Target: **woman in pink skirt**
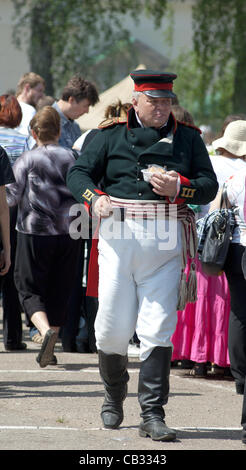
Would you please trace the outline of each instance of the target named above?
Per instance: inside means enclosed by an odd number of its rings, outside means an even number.
[[[195,363],[190,372],[191,375],[202,377],[207,375],[207,363],[212,363],[212,372],[218,372],[223,373],[224,371],[215,366],[226,368],[230,367],[230,363],[228,351],[228,331],[230,308],[230,295],[227,280],[224,273],[220,276],[207,276],[202,271],[200,262],[197,257],[196,261],[197,269],[197,302],[193,304],[188,304],[184,311],[179,311],[176,329],[172,337],[173,349],[172,361],[181,360],[188,360]],[[227,179],[238,172],[246,169],[246,164],[243,155],[235,155],[230,153],[229,149],[220,147],[221,138],[213,142],[213,147],[217,154],[211,156],[211,161],[219,183],[219,189]],[[233,121],[237,121],[243,118],[240,116],[228,116],[225,121],[226,126]],[[232,139],[240,141],[240,135],[235,135]],[[202,212],[208,211],[210,207],[205,207]]]
[[[178,312],[178,318],[176,330],[172,338],[172,342],[174,347],[173,351],[172,360],[182,360],[187,359],[194,362],[195,364],[190,373],[197,376],[205,376],[207,373],[207,362],[211,363],[223,368],[228,368],[230,364],[227,345],[228,341],[228,326],[230,310],[230,296],[226,277],[224,273],[221,276],[215,277],[205,275],[202,271],[200,262],[196,258],[197,272],[197,302],[193,304],[188,304],[184,310]]]

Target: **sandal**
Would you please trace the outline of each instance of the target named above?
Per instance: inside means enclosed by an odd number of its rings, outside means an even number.
[[[43,340],[40,352],[37,357],[36,359],[39,364],[42,368],[47,366],[48,365],[53,361],[54,353],[54,349],[57,339],[57,334],[54,330],[50,329],[49,329],[45,335],[43,339]]]
[[[207,374],[207,368],[206,363],[196,363],[192,369],[190,371],[190,375],[192,376],[201,377],[205,377]]]

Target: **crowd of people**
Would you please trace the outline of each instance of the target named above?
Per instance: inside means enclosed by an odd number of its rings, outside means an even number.
[[[138,70],[131,73],[134,88],[132,102],[122,103],[118,100],[105,110],[105,119],[98,128],[82,133],[76,120],[100,100],[94,84],[77,75],[68,80],[58,100],[45,95],[45,80],[31,71],[20,78],[15,94],[6,93],[0,97],[0,222],[2,247],[0,261],[4,348],[9,351],[27,349],[22,337],[23,313],[32,341],[41,344],[36,360],[40,367],[58,364],[54,349],[59,337],[64,351],[98,353],[99,369],[106,393],[101,414],[104,428],[118,428],[124,419],[123,405],[129,378],[127,366],[129,344],[133,341],[137,346],[140,363],[138,394],[142,420],[139,427],[139,436],[168,441],[176,439],[176,432],[166,425],[164,407],[168,400],[170,366],[189,368],[190,377],[204,377],[209,373],[231,376],[235,381],[236,392],[243,396],[242,421],[242,441],[246,444],[246,317],[245,313],[246,245],[246,116],[239,114],[226,117],[219,135],[208,146],[189,111],[180,106],[173,90],[174,74]],[[204,275],[196,248],[196,221],[217,207],[224,185],[231,205],[235,209],[236,225],[224,271],[217,277]],[[89,228],[89,237],[82,238],[70,230],[77,215],[72,215],[71,206],[81,204],[83,219]],[[160,229],[168,221],[169,244],[164,247]],[[149,179],[145,181],[142,170],[149,168]],[[194,266],[196,270],[197,289],[194,297]]]

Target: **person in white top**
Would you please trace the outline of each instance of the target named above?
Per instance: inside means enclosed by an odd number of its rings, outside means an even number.
[[[243,428],[242,433],[242,442],[246,444],[246,336],[246,265],[245,261],[246,245],[246,165],[245,161],[246,157],[246,121],[242,120],[238,120],[230,123],[227,127],[223,137],[217,140],[214,144],[215,148],[223,149],[223,155],[226,155],[237,163],[239,171],[233,172],[226,182],[226,186],[228,198],[231,205],[234,209],[237,226],[234,231],[225,266],[225,273],[227,278],[230,291],[231,301],[231,307],[229,325],[228,345],[230,360],[232,374],[235,380],[236,390],[238,394],[244,395],[241,423]],[[219,194],[215,206],[219,204]]]
[[[39,75],[31,72],[23,75],[20,79],[17,85],[16,96],[21,107],[22,111],[22,120],[20,124],[16,130],[25,135],[29,135],[29,124],[36,112],[36,106],[38,102],[44,95],[45,85],[45,80]]]

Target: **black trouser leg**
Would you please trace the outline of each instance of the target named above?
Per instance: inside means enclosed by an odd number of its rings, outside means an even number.
[[[117,428],[123,420],[123,402],[127,394],[127,384],[129,377],[126,367],[127,367],[127,356],[122,356],[118,354],[106,354],[99,350],[98,352],[99,358],[99,367],[101,378],[102,378],[105,390],[105,399],[102,408],[101,416],[105,427],[108,428]]]
[[[76,336],[78,332],[79,324],[80,317],[82,312],[83,294],[82,282],[83,278],[84,260],[84,240],[82,240],[80,249],[79,254],[79,261],[77,267],[77,273],[74,284],[73,284],[67,307],[67,315],[66,320],[60,331],[60,335],[64,352],[77,352],[76,343]]]
[[[17,239],[17,233],[15,228],[17,213],[17,208],[10,208],[10,231],[11,253],[11,265],[9,271],[2,279],[2,296],[3,318],[3,328],[4,344],[5,348],[14,348],[20,346],[22,339],[22,327],[21,308],[17,291],[14,280],[14,270]]]
[[[236,390],[243,395],[243,403],[242,408],[241,423],[243,427],[242,436],[242,442],[246,444],[246,307],[246,281],[242,269],[242,257],[245,249],[243,246],[236,244],[231,244],[225,268],[227,278],[230,290],[231,300],[231,307],[229,327],[228,344],[230,361],[232,374],[235,379],[236,386]]]
[[[142,412],[140,413],[143,420],[140,424],[139,432],[142,437],[150,436],[154,440],[173,440],[176,438],[176,434],[174,430],[168,428],[165,424],[164,420],[165,414],[163,406],[167,403],[169,392],[169,379],[172,351],[172,347],[155,347],[147,359],[142,362],[140,368],[138,392],[138,397]]]
[[[243,274],[241,266],[241,262],[244,249],[241,245],[235,244],[231,244],[225,268],[225,270],[229,286],[231,299],[231,308],[229,324],[228,343],[229,354],[232,374],[236,382],[241,388],[243,392],[246,374],[246,307],[245,309],[246,301],[246,281]]]
[[[246,379],[245,377],[244,392],[242,408],[241,424],[243,428],[242,433],[242,441],[245,445],[246,443]]]
[[[238,316],[233,310],[230,313],[229,325],[228,344],[230,361],[231,367],[231,371],[237,385],[238,390],[241,386],[242,394],[243,392],[246,373],[246,327]]]
[[[22,327],[21,310],[17,291],[14,283],[13,276],[13,270],[11,267],[10,270],[6,275],[3,281],[2,290],[3,321],[4,341],[5,348],[12,347],[17,347],[21,344],[22,340]]]

